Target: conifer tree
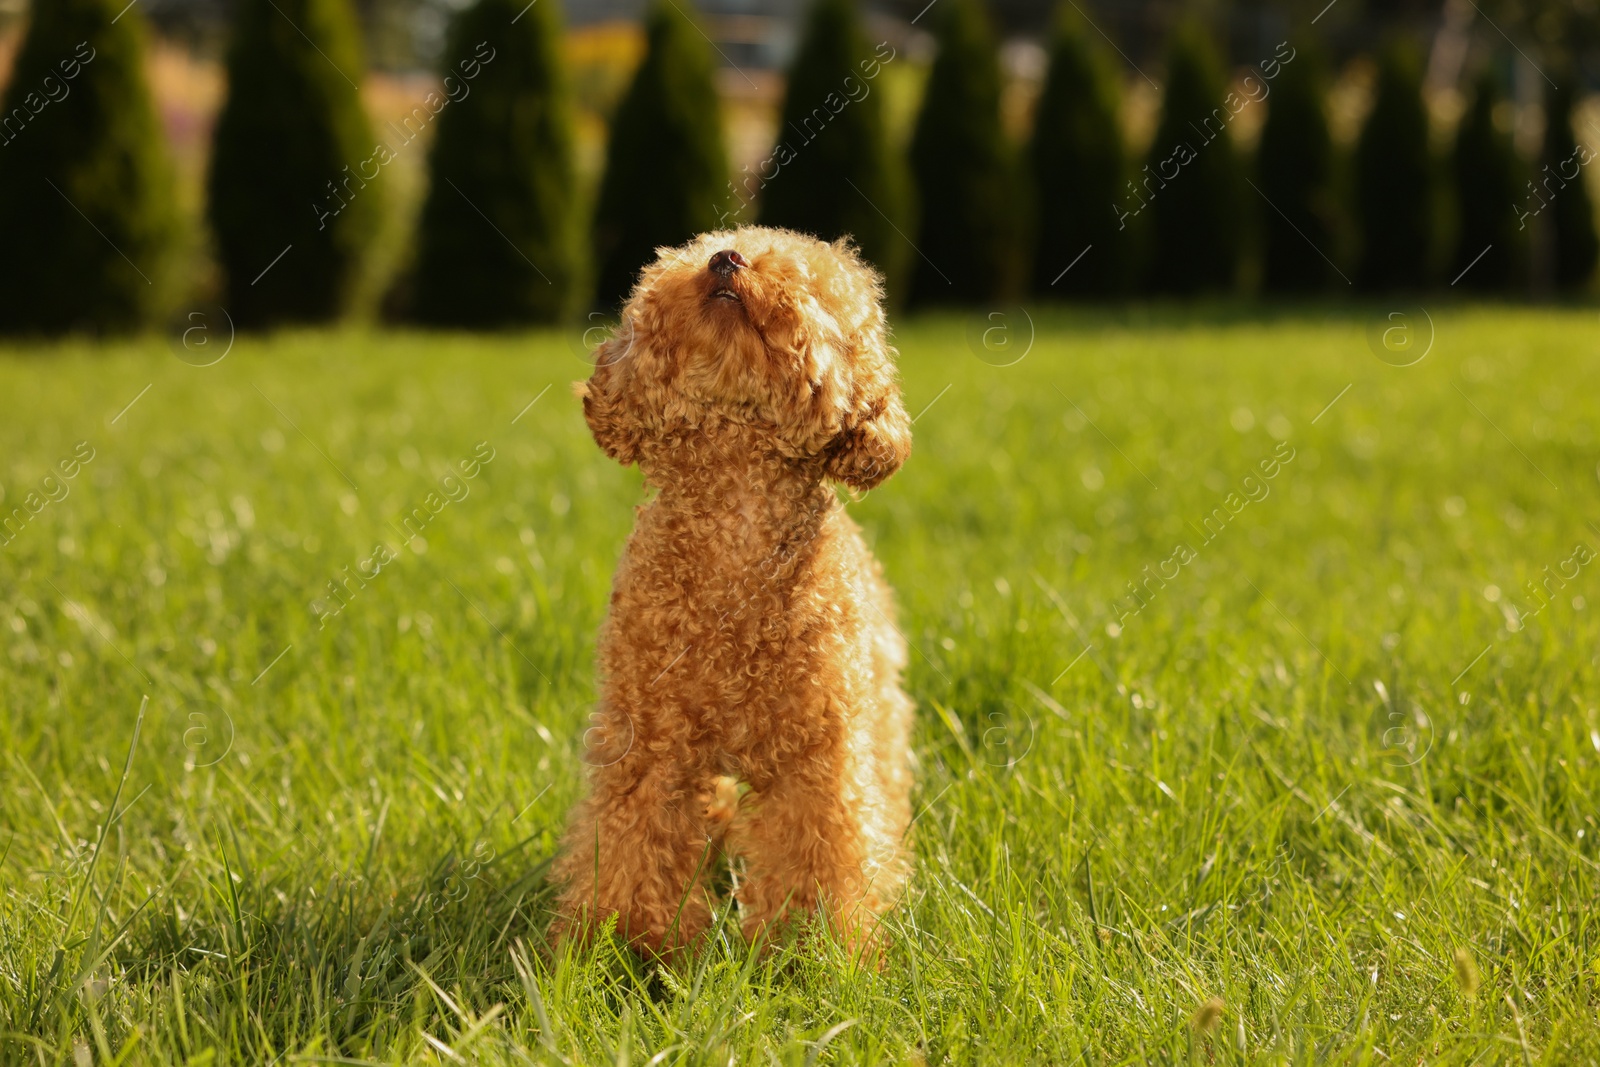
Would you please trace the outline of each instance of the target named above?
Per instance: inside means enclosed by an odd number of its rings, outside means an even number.
[[[1064,7],[1051,50],[1048,74],[1037,106],[1028,158],[1032,181],[1031,202],[1034,219],[1032,256],[1032,290],[1042,295],[1102,294],[1118,291],[1126,281],[1132,246],[1118,220],[1116,205],[1125,195],[1126,159],[1120,122],[1120,95],[1115,71],[1103,50],[1092,40],[1076,12]],[[1083,265],[1085,269],[1065,270],[1070,265]]]
[[[1360,244],[1357,284],[1370,291],[1418,289],[1429,280],[1434,240],[1434,188],[1428,119],[1421,93],[1421,67],[1413,50],[1397,41],[1386,48],[1380,59],[1375,101],[1358,138],[1354,164],[1355,202]]]
[[[1263,196],[1258,198],[1263,242],[1262,277],[1264,291],[1274,293],[1304,293],[1325,289],[1335,272],[1327,257],[1336,255],[1332,179],[1333,151],[1326,111],[1326,78],[1321,56],[1308,41],[1297,42],[1293,61],[1283,67],[1271,85],[1267,114],[1257,150],[1257,180]]]
[[[1541,215],[1547,216],[1552,245],[1554,282],[1561,289],[1581,288],[1591,281],[1600,252],[1600,240],[1596,234],[1594,213],[1585,178],[1586,165],[1593,161],[1594,153],[1577,147],[1572,119],[1575,90],[1573,76],[1569,73],[1559,78],[1557,87],[1547,93],[1545,134],[1540,160],[1541,166],[1530,190]]]
[[[909,151],[918,203],[917,249],[910,297],[917,303],[982,303],[999,297],[1017,280],[1016,189],[1009,149],[1000,126],[1001,82],[995,41],[981,0],[946,0],[938,6],[937,50]]]
[[[728,168],[712,61],[708,42],[679,2],[659,0],[647,17],[647,53],[613,119],[594,224],[594,242],[598,263],[598,302],[605,307],[618,307],[630,292],[639,271],[653,259],[656,247],[679,244],[720,224],[728,194]]]
[[[910,179],[886,129],[877,75],[897,56],[887,42],[874,47],[868,43],[852,0],[816,0],[808,16],[805,34],[788,76],[775,150],[766,161],[734,179],[735,205],[759,192],[761,223],[799,230],[830,240],[850,234],[864,258],[878,267],[896,289],[908,249],[900,232],[910,227],[905,204]]]
[[[1518,227],[1514,202],[1517,195],[1517,163],[1509,132],[1495,128],[1494,112],[1502,97],[1494,72],[1486,70],[1478,79],[1472,100],[1458,127],[1452,162],[1456,196],[1457,222],[1456,247],[1450,272],[1459,287],[1487,292],[1505,292],[1512,287],[1522,261],[1523,236]]]
[[[1149,150],[1148,164],[1137,180],[1150,195],[1152,244],[1147,274],[1152,290],[1182,295],[1233,287],[1241,248],[1240,234],[1242,177],[1229,126],[1234,113],[1224,100],[1226,84],[1222,66],[1208,33],[1194,22],[1178,27],[1170,42],[1161,120]]]
[[[420,222],[414,310],[422,321],[473,328],[558,320],[572,310],[579,275],[572,131],[565,77],[560,58],[561,26],[553,3],[526,6],[518,0],[480,0],[456,17],[446,48],[445,91],[453,100],[437,119],[437,138],[430,154],[430,183]]]
[[[0,331],[13,334],[50,334],[78,330],[120,332],[147,325],[165,309],[176,225],[171,172],[144,73],[144,34],[139,13],[114,0],[35,0],[32,19],[5,93],[0,128]]]
[[[358,30],[345,0],[240,0],[227,59],[228,92],[216,128],[208,187],[208,212],[226,282],[225,302],[237,324],[254,326],[330,320],[345,311],[381,214],[382,172],[394,149],[376,145],[357,89],[363,74]]]

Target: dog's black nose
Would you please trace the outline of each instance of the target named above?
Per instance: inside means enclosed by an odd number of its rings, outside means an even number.
[[[726,277],[730,276],[740,269],[748,267],[748,262],[735,250],[724,250],[716,253],[710,258],[709,269],[721,276]]]

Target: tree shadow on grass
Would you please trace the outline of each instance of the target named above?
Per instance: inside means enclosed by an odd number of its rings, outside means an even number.
[[[1395,310],[1424,306],[1432,310],[1576,313],[1595,311],[1598,301],[1588,297],[1543,301],[1489,301],[1464,297],[1459,294],[1433,291],[1380,296],[1364,295],[1350,299],[1318,298],[1264,301],[1241,297],[1219,297],[1191,300],[1126,300],[1090,304],[1056,301],[1030,296],[997,304],[995,308],[945,309],[895,316],[896,326],[907,327],[941,324],[964,328],[967,323],[995,312],[1008,315],[1024,309],[1034,328],[1059,333],[1098,333],[1111,329],[1179,330],[1193,328],[1326,326],[1343,328],[1360,327]]]

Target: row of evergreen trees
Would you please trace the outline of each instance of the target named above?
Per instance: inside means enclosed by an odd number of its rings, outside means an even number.
[[[1487,293],[1516,293],[1538,286],[1572,291],[1590,282],[1600,250],[1594,219],[1573,130],[1574,85],[1569,76],[1546,96],[1544,142],[1535,167],[1525,167],[1495,117],[1504,95],[1492,69],[1479,76],[1446,159],[1433,158],[1419,59],[1406,44],[1395,42],[1380,55],[1374,101],[1349,160],[1338,159],[1328,127],[1326,65],[1311,41],[1285,42],[1242,83],[1268,107],[1251,169],[1226,136],[1210,137],[1229,111],[1225,73],[1207,34],[1191,23],[1170,40],[1161,117],[1145,160],[1132,160],[1123,142],[1116,72],[1075,20],[1058,31],[1026,158],[1032,293],[1110,294],[1135,290],[1179,295],[1232,289],[1248,256],[1255,253],[1262,289],[1277,294],[1316,293],[1349,285],[1367,292],[1413,291],[1446,283]],[[997,174],[1006,167],[1003,147],[992,150],[986,165]],[[975,165],[970,153],[937,161],[947,166]],[[925,211],[922,233],[942,217]],[[1083,268],[1062,272],[1085,249]]]
[[[867,40],[851,0],[816,0],[791,74],[773,157],[730,183],[708,42],[679,4],[661,0],[648,16],[648,51],[611,124],[606,170],[585,236],[555,5],[479,0],[457,17],[449,38],[445,84],[400,125],[374,132],[361,106],[359,36],[345,0],[241,0],[207,183],[207,211],[230,311],[242,326],[331,320],[348,307],[382,213],[383,169],[429,126],[436,126],[413,264],[405,273],[406,312],[423,323],[480,327],[559,320],[590,300],[614,308],[654,249],[720,225],[756,220],[833,237],[851,233],[901,297],[920,304],[985,302],[1024,289],[1037,294],[1193,293],[1234,287],[1255,233],[1263,289],[1312,293],[1349,280],[1368,290],[1410,290],[1458,276],[1463,287],[1510,292],[1535,272],[1551,284],[1577,288],[1593,274],[1598,244],[1572,133],[1570,82],[1548,97],[1546,138],[1535,174],[1527,174],[1494,117],[1501,95],[1492,74],[1479,79],[1447,161],[1432,158],[1417,59],[1400,45],[1381,56],[1375,102],[1349,162],[1336,158],[1325,113],[1325,67],[1307,42],[1254,71],[1271,96],[1251,176],[1226,131],[1226,73],[1206,33],[1191,24],[1172,35],[1161,119],[1146,161],[1132,160],[1121,130],[1118,79],[1106,56],[1074,20],[1057,33],[1029,144],[1014,148],[1003,133],[997,47],[980,0],[948,0],[939,10],[937,55],[906,156],[893,150],[874,80],[895,54]],[[180,226],[143,66],[140,21],[116,0],[40,0],[0,114],[0,331],[127,330],[148,322],[167,298]]]

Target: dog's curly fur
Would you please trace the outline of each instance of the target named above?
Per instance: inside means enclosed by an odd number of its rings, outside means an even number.
[[[591,791],[575,810],[555,873],[563,886],[555,937],[580,936],[615,914],[621,934],[648,951],[670,952],[690,943],[711,922],[711,873],[723,855],[744,861],[736,896],[746,932],[753,936],[791,912],[820,913],[855,944],[864,945],[908,875],[902,841],[909,819],[911,703],[899,684],[907,652],[880,569],[830,483],[868,490],[896,471],[910,451],[910,421],[901,402],[877,276],[844,241],[831,244],[785,230],[749,227],[706,234],[678,249],[662,250],[635,287],[615,335],[598,350],[593,376],[575,387],[596,442],[614,460],[640,466],[654,497],[641,507],[617,572],[599,647],[599,721],[588,737]]]

